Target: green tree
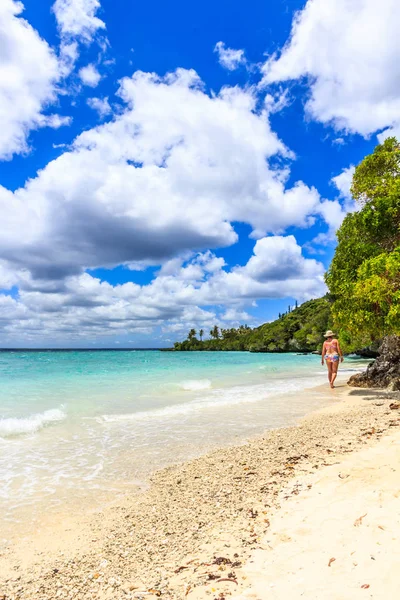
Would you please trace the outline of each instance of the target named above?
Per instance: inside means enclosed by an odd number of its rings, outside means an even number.
[[[188,336],[188,340],[191,341],[195,338],[196,334],[196,330],[193,328],[189,331]]]
[[[210,336],[215,339],[219,339],[220,333],[219,334],[219,329],[217,325],[216,324],[210,332]]]
[[[362,161],[355,171],[351,189],[353,196],[360,206],[360,210],[347,215],[337,233],[338,243],[333,260],[326,276],[326,280],[334,300],[333,309],[333,317],[349,349],[354,349],[381,338],[390,333],[400,335],[400,146],[395,138],[389,138]]]
[[[326,297],[315,300],[311,300],[302,304],[297,310],[287,314],[281,314],[279,319],[252,329],[247,325],[241,325],[237,328],[224,328],[220,331],[217,325],[210,332],[211,339],[200,342],[194,337],[174,345],[175,350],[189,351],[194,350],[216,351],[220,350],[231,351],[238,351],[249,350],[255,352],[262,352],[312,351],[321,347],[323,340],[322,336],[328,327],[332,327],[330,320],[330,310],[331,300]]]

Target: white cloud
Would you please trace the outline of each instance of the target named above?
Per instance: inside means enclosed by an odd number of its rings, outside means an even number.
[[[95,39],[102,50],[107,47],[108,43],[107,39],[104,34],[105,24],[97,15],[97,13],[101,7],[99,0],[56,0],[52,9],[55,16],[61,41],[59,55],[60,53],[60,67],[63,77],[68,77],[74,68],[79,55],[79,44],[90,45]],[[94,79],[93,72],[89,83],[85,83],[94,87],[99,83],[93,84]]]
[[[308,0],[304,9],[295,15],[290,38],[278,57],[274,56],[265,62],[263,84],[285,81],[307,77],[311,90],[311,95],[306,105],[306,110],[311,117],[323,123],[331,123],[339,130],[345,130],[367,136],[380,129],[400,125],[400,37],[397,32],[400,19],[400,3],[396,0],[337,0],[331,3],[324,0]]]
[[[60,77],[59,67],[57,59],[50,47],[30,25],[27,21],[19,16],[23,10],[23,4],[11,0],[3,0],[0,4],[0,44],[1,50],[0,75],[0,159],[10,159],[14,153],[23,153],[29,150],[28,136],[31,130],[47,125],[54,126],[57,116],[45,117],[43,111],[56,100],[56,85]]]
[[[53,129],[58,129],[63,126],[69,126],[72,122],[72,117],[68,116],[61,116],[57,114],[52,114],[50,115],[41,115],[39,122],[40,126],[45,126],[49,127]]]
[[[213,278],[205,284],[211,297],[227,303],[229,298],[234,298],[236,302],[240,299],[249,301],[259,298],[281,298],[289,296],[303,300],[321,296],[326,290],[323,265],[313,259],[304,258],[300,247],[293,236],[270,236],[257,241],[254,248],[253,255],[244,267],[237,267],[228,272],[221,271],[218,276]]]
[[[236,323],[250,322],[255,319],[246,312],[242,310],[239,310],[235,308],[228,308],[222,316],[221,314],[221,320]]]
[[[105,23],[99,18],[96,15],[101,5],[99,0],[56,0],[53,9],[58,25],[62,37],[76,38],[86,43],[90,43],[98,30],[105,29]]]
[[[392,137],[396,137],[398,141],[399,139],[400,141],[400,115],[397,121],[393,126],[386,129],[384,131],[377,135],[378,141],[382,144],[387,138]]]
[[[11,270],[0,261],[0,290],[8,290],[14,285],[18,282],[18,278],[14,270]]]
[[[111,113],[112,111],[111,107],[108,100],[108,97],[102,98],[98,98],[94,97],[92,98],[88,98],[87,101],[88,106],[94,110],[96,110],[101,118],[102,118]]]
[[[142,286],[132,283],[113,286],[86,273],[67,277],[57,289],[52,283],[34,281],[24,270],[10,278],[6,271],[4,277],[9,285],[13,285],[17,279],[20,289],[18,299],[0,294],[0,333],[3,340],[27,338],[39,340],[50,339],[72,339],[80,337],[87,339],[98,336],[148,332],[153,328],[162,326],[164,331],[179,332],[193,326],[207,329],[217,322],[227,328],[242,321],[250,322],[251,316],[243,310],[243,306],[251,306],[255,298],[271,298],[293,296],[301,300],[321,295],[325,290],[323,279],[323,265],[314,260],[304,258],[294,236],[274,236],[258,240],[254,247],[254,253],[245,266],[224,271],[224,262],[210,252],[195,255],[179,265],[176,260],[173,269],[162,270],[150,284]],[[219,317],[214,307],[218,303],[226,308]]]
[[[214,50],[218,55],[218,59],[220,64],[225,68],[231,71],[235,70],[241,66],[246,64],[246,60],[244,50],[240,49],[236,50],[235,49],[227,48],[223,42],[219,41],[215,46]]]
[[[352,164],[348,167],[343,169],[341,173],[331,179],[331,183],[335,186],[339,193],[338,198],[334,200],[322,200],[319,206],[318,211],[328,226],[328,232],[321,232],[312,240],[303,246],[311,252],[315,252],[313,245],[318,245],[325,246],[335,241],[336,237],[336,233],[348,213],[358,209],[352,197],[350,190],[355,169]]]
[[[335,233],[342,223],[344,218],[348,211],[341,205],[339,201],[335,200],[325,200],[320,204],[319,209],[320,215],[322,216],[329,227],[329,235],[330,239],[334,239]],[[320,235],[319,239],[323,239],[323,235],[324,234]]]
[[[79,71],[79,76],[83,84],[92,87],[96,87],[99,83],[101,79],[101,75],[93,64],[90,64],[81,68]]]
[[[244,222],[252,226],[254,237],[263,237],[266,232],[279,233],[291,226],[305,227],[311,224],[321,202],[317,191],[299,182],[287,190],[284,186],[289,170],[269,169],[268,160],[274,156],[288,157],[290,153],[271,130],[267,112],[255,112],[256,100],[251,91],[226,87],[218,96],[210,97],[203,92],[201,82],[193,71],[180,70],[163,78],[139,72],[121,82],[120,95],[127,107],[111,121],[81,134],[70,149],[51,162],[22,188],[13,193],[0,186],[0,206],[3,228],[0,244],[0,254],[18,269],[26,268],[38,279],[56,280],[80,273],[86,268],[136,263],[160,264],[182,252],[230,245],[238,239],[231,223]]]
[[[70,41],[62,40],[60,46],[59,52],[60,58],[60,64],[59,66],[61,74],[63,78],[67,78],[73,69],[77,60],[79,56],[78,43],[75,41]]]
[[[348,203],[352,203],[352,198],[350,190],[352,183],[353,176],[355,171],[355,166],[351,165],[347,168],[343,169],[340,174],[332,178],[332,182],[338,190],[341,198],[345,199]]]

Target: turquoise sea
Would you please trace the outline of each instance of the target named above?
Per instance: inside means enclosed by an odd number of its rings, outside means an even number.
[[[9,351],[0,353],[0,508],[4,523],[12,524],[28,516],[33,521],[45,512],[67,507],[76,502],[100,503],[138,487],[154,469],[195,456],[212,448],[242,441],[265,430],[295,423],[298,418],[332,400],[332,396],[310,389],[326,381],[326,375],[318,356],[287,354],[254,354],[243,352],[212,352],[178,353],[154,351]],[[349,359],[342,367],[348,371],[362,369],[363,362]],[[306,389],[311,390],[306,394],[299,394]]]

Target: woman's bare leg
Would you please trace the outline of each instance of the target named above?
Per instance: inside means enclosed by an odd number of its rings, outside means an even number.
[[[334,383],[336,379],[338,370],[339,362],[336,362],[332,363],[332,371],[330,383],[332,388],[334,387]]]
[[[326,362],[328,371],[328,377],[329,383],[331,386],[332,387],[331,383],[332,373],[332,363],[329,361]]]

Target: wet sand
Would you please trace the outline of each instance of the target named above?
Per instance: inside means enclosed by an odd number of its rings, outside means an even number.
[[[384,541],[398,547],[400,482],[398,475],[400,409],[395,407],[395,394],[365,390],[350,390],[343,382],[332,392],[332,404],[302,420],[298,426],[271,431],[240,446],[216,450],[195,460],[157,472],[152,478],[149,490],[95,512],[69,515],[25,538],[20,535],[3,549],[0,558],[0,598],[48,600],[56,598],[108,599],[164,598],[168,599],[279,598],[339,599],[360,598],[392,598],[378,594],[376,583],[378,575],[387,579],[386,591],[400,584],[396,569],[392,568],[398,554],[383,555],[375,550],[373,559],[351,555],[362,552],[365,541],[361,534],[369,527],[369,545]],[[381,488],[386,507],[381,515],[379,506]],[[370,565],[379,565],[373,578]],[[353,525],[361,517],[360,526]],[[357,569],[357,580],[352,570]]]

